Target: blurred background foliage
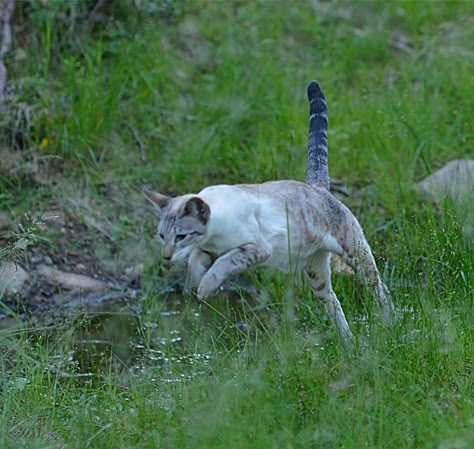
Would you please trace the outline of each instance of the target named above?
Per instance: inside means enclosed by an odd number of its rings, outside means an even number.
[[[388,171],[399,185],[420,178],[449,157],[454,146],[459,157],[468,153],[473,125],[464,118],[474,105],[465,88],[472,87],[472,62],[459,51],[460,46],[470,53],[467,42],[473,33],[470,2],[202,2],[170,0],[74,0],[66,2],[33,0],[17,2],[13,22],[13,45],[7,61],[11,81],[8,102],[2,118],[3,132],[2,174],[11,188],[34,177],[46,184],[59,173],[83,179],[92,187],[108,182],[153,182],[171,190],[194,190],[207,183],[250,181],[304,177],[307,117],[305,87],[310,79],[317,78],[325,89],[330,105],[331,172],[354,183],[380,182],[390,191],[395,187],[383,182]]]

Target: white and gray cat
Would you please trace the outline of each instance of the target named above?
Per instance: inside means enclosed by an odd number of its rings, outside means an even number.
[[[145,189],[145,195],[157,208],[159,219],[156,235],[163,243],[162,256],[174,263],[183,262],[187,267],[187,283],[197,286],[197,298],[205,299],[217,291],[227,277],[253,267],[270,267],[285,271],[304,270],[310,280],[315,296],[324,302],[328,312],[344,340],[351,340],[352,334],[339,301],[331,286],[330,253],[338,254],[354,270],[365,284],[374,289],[381,306],[384,317],[389,321],[394,310],[388,291],[379,274],[370,247],[365,238],[361,226],[351,211],[329,192],[327,128],[328,124],[326,100],[317,82],[311,81],[307,90],[310,107],[309,139],[306,183],[290,180],[271,181],[260,184],[222,185],[210,186],[195,194],[187,194],[173,198]]]

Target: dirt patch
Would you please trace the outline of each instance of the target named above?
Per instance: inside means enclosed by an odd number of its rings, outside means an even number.
[[[0,298],[3,304],[0,308],[0,319],[10,317],[14,314],[22,319],[29,319],[41,313],[50,311],[67,310],[77,307],[100,308],[106,303],[122,304],[129,299],[134,299],[138,297],[137,291],[140,287],[140,276],[145,269],[146,264],[150,265],[152,252],[146,249],[154,244],[146,243],[142,235],[136,236],[124,228],[118,231],[118,224],[89,213],[87,209],[74,204],[69,207],[50,211],[14,228],[4,229],[0,236],[0,248],[10,248],[10,254],[4,254],[4,258],[12,259],[16,257],[16,262],[7,262],[4,266],[15,275],[10,284],[18,278],[18,270],[12,271],[12,267],[21,268],[21,285],[17,282],[13,290],[0,287]],[[41,224],[41,230],[34,235],[27,234],[32,221]],[[14,251],[18,241],[24,242],[20,255]],[[142,213],[146,211],[144,202]]]

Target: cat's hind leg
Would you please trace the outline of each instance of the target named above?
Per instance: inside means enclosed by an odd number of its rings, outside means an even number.
[[[345,238],[340,241],[342,251],[339,255],[343,257],[344,262],[352,268],[361,282],[374,291],[380,305],[383,319],[387,322],[392,322],[395,310],[393,303],[390,297],[389,291],[382,279],[376,265],[376,263],[370,247],[362,231],[361,227],[358,223],[352,225],[350,230],[345,233]]]
[[[330,262],[330,253],[326,252],[321,252],[317,254],[312,262],[311,266],[306,272],[310,280],[313,291],[316,297],[324,303],[328,314],[345,343],[348,344],[353,340],[353,336],[340,303],[335,293],[332,288]]]

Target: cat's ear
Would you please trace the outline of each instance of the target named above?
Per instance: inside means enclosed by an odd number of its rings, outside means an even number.
[[[197,197],[193,197],[187,201],[184,208],[184,215],[192,216],[200,221],[204,224],[207,224],[210,216],[210,209],[207,203],[202,200],[201,198]]]
[[[154,191],[148,189],[144,189],[143,191],[146,198],[156,207],[161,210],[163,208],[167,206],[167,205],[171,199],[170,197],[166,196]]]

